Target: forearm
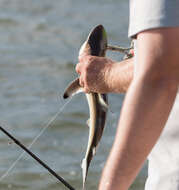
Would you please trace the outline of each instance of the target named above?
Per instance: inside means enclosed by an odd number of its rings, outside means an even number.
[[[138,80],[133,80],[133,81],[128,91],[124,104],[114,144],[108,160],[104,170],[99,188],[101,190],[127,190],[134,179],[146,158],[149,153],[156,142],[163,128],[173,104],[176,94],[178,85],[174,86],[166,82],[166,84],[158,82],[152,83],[150,81]]]
[[[161,134],[167,120],[175,99],[179,83],[179,63],[178,65],[179,55],[177,49],[179,41],[179,28],[170,28],[166,29],[160,28],[162,29],[155,29],[139,33],[137,36],[137,50],[138,56],[136,70],[136,74],[133,79],[126,96],[122,110],[114,144],[102,176],[99,190],[127,190],[135,178],[144,161]]]

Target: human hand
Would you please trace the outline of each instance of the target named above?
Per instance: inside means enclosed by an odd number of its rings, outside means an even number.
[[[105,93],[110,92],[110,82],[111,84],[110,77],[110,71],[114,64],[116,63],[112,61],[112,60],[105,57],[100,57],[88,55],[80,55],[79,58],[79,62],[76,67],[76,72],[81,76],[79,77],[80,85],[85,89],[83,90],[87,93],[92,92]]]

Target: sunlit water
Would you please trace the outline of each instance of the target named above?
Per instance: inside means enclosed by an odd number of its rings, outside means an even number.
[[[78,50],[92,28],[98,24],[103,24],[107,30],[109,43],[116,45],[129,46],[130,42],[127,37],[128,19],[128,1],[124,0],[89,0],[55,0],[51,1],[47,0],[0,0],[0,96],[0,124],[24,143],[27,147],[65,103],[61,96],[68,82],[76,77],[74,67],[77,62]],[[71,100],[64,109],[50,125],[30,149],[38,156],[77,189],[81,189],[82,185],[81,167],[80,166],[85,153],[88,136],[88,129],[85,122],[89,118],[87,104],[84,95],[78,95]],[[4,190],[12,189],[17,190],[27,189],[32,190],[48,190],[67,189],[53,177],[32,158],[25,154],[7,176],[0,178],[0,188]],[[91,164],[87,181],[87,189],[97,189],[97,185],[106,159],[111,148],[115,133],[118,118],[123,98],[123,95],[109,95],[110,109],[106,128],[101,142],[96,155]],[[9,140],[4,134],[0,133],[0,176],[2,176],[19,156],[23,151],[14,144],[9,145]],[[146,169],[144,169],[131,188],[131,190],[142,190],[144,186],[144,182],[146,175]],[[122,55],[115,53],[107,53],[110,57],[117,60],[121,59]]]

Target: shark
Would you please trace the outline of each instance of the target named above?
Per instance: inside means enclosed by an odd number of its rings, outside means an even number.
[[[96,149],[101,139],[105,127],[108,109],[108,99],[106,94],[92,92],[88,93],[85,93],[87,100],[89,108],[89,113],[90,117],[87,121],[87,123],[89,127],[89,134],[87,147],[85,156],[83,160],[81,165],[82,169],[83,185],[83,189],[85,188],[85,184],[87,177],[89,167],[94,155],[95,155],[96,151]],[[105,30],[103,26],[102,25],[98,25],[90,32],[86,40],[83,44],[80,49],[79,54],[80,55],[84,52],[90,54],[88,55],[104,57],[106,53],[107,47],[107,35]],[[83,92],[83,87],[80,86],[79,82],[79,78],[77,78],[69,84],[66,89],[63,96],[64,98],[65,99],[81,92]]]

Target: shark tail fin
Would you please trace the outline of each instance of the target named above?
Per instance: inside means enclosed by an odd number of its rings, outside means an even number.
[[[87,174],[87,160],[84,158],[81,165],[82,170],[83,184],[83,190],[85,190],[85,185]]]

